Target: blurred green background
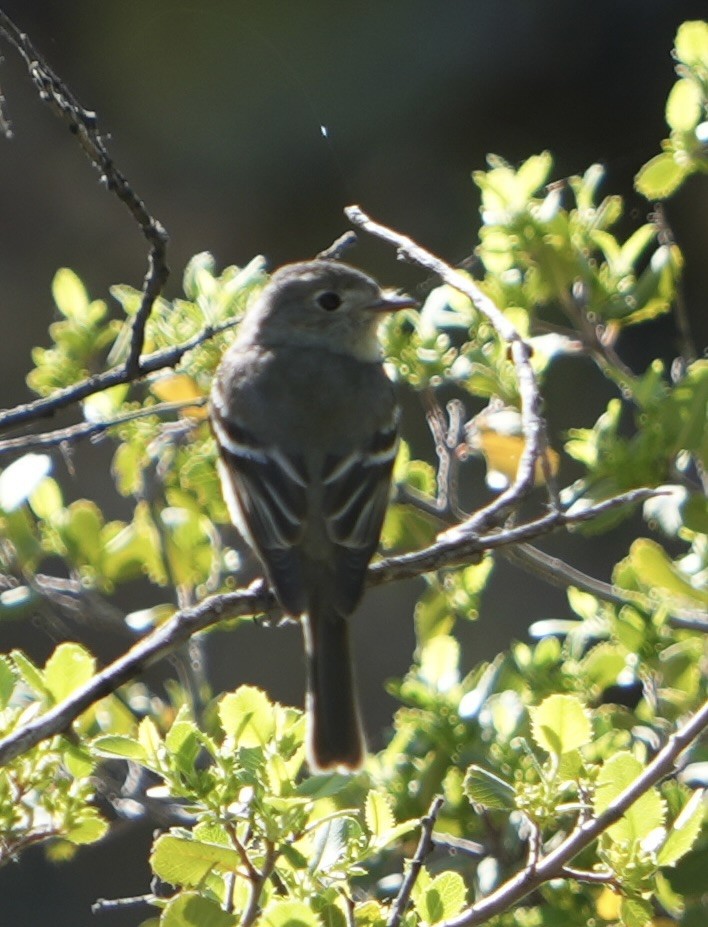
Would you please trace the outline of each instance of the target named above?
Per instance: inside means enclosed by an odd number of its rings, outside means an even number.
[[[601,161],[608,171],[603,191],[626,195],[626,230],[644,222],[652,206],[632,192],[632,176],[667,134],[662,109],[674,76],[670,51],[676,28],[685,19],[705,17],[705,4],[688,0],[603,0],[591,4],[553,0],[411,0],[311,2],[160,0],[17,0],[0,7],[15,19],[85,106],[96,111],[115,161],[170,233],[168,297],[181,294],[181,270],[193,252],[211,250],[220,266],[266,254],[271,266],[314,255],[347,228],[341,209],[353,202],[456,263],[470,256],[475,246],[478,201],[469,175],[492,151],[515,163],[545,148],[553,151],[558,179]],[[46,342],[46,328],[55,317],[49,286],[58,266],[72,266],[86,282],[93,297],[105,297],[111,283],[141,284],[146,262],[145,244],[124,208],[106,192],[65,127],[39,100],[20,59],[4,45],[0,81],[15,138],[0,141],[0,311],[6,335],[0,342],[0,405],[6,407],[31,398],[24,382],[31,346]],[[0,871],[0,926],[136,925],[148,912],[138,909],[90,914],[91,901],[148,890],[147,846],[154,822],[121,822],[112,837],[65,865],[46,864],[41,850],[27,853],[18,865]],[[364,710],[373,746],[378,746],[394,704],[382,691],[383,681],[406,670],[413,652],[412,605],[420,587],[413,584],[371,592],[355,623]],[[297,628],[276,633],[255,627],[213,637],[208,669],[217,689],[255,681],[281,700],[302,703],[301,648]],[[462,629],[464,669],[495,653],[536,618],[565,614],[564,595],[502,565],[498,569],[479,622]],[[705,346],[708,236],[706,183],[694,178],[666,209],[687,261],[685,295],[698,347]],[[559,448],[565,427],[592,424],[611,394],[589,362],[560,361],[547,383],[547,408],[553,442]],[[55,473],[71,495],[96,497],[111,518],[125,512],[110,488],[108,447],[79,445],[71,467],[57,456]],[[398,263],[389,247],[365,238],[348,258],[390,285],[405,287],[422,298],[434,283],[418,270]],[[547,538],[544,548],[607,580],[609,565],[626,551],[626,536],[619,531],[596,544],[578,537]],[[673,322],[666,318],[620,343],[620,353],[638,370],[657,354],[670,361],[676,352]],[[62,634],[43,618],[30,625],[0,627],[0,646],[20,646],[44,660]],[[419,403],[406,396],[404,425],[417,453],[432,454]],[[126,640],[84,627],[74,631],[105,659],[118,654]],[[470,464],[463,490],[470,506],[488,499],[480,464]],[[125,609],[148,605],[137,590],[118,598]],[[562,477],[571,480],[575,472],[567,461]]]

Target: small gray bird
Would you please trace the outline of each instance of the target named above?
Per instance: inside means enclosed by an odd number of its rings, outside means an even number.
[[[391,383],[384,372],[377,331],[382,314],[416,305],[409,297],[382,290],[374,280],[354,268],[334,261],[319,260],[284,266],[276,272],[243,319],[236,338],[221,362],[212,387],[210,415],[220,454],[219,470],[223,491],[234,524],[258,556],[284,612],[301,620],[307,657],[308,761],[313,771],[361,767],[365,752],[348,639],[347,619],[362,597],[367,567],[378,545],[398,442],[398,411]]]

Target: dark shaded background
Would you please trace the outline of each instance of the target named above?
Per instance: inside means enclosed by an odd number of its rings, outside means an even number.
[[[96,111],[115,160],[171,235],[169,296],[179,295],[182,268],[193,252],[211,250],[221,266],[265,253],[272,265],[311,256],[347,228],[341,208],[352,201],[454,262],[470,255],[476,241],[478,200],[469,176],[492,151],[515,163],[547,147],[555,154],[557,178],[582,171],[598,160],[608,169],[604,190],[626,195],[627,230],[643,222],[651,206],[631,191],[632,176],[666,135],[662,106],[674,79],[670,49],[678,23],[705,15],[705,4],[688,0],[606,0],[589,4],[522,0],[339,2],[151,0],[18,2],[0,4],[32,38],[85,106]],[[51,278],[60,265],[75,268],[96,298],[118,281],[140,286],[146,259],[144,243],[124,208],[106,193],[65,127],[38,100],[19,58],[4,47],[0,81],[16,137],[0,145],[0,310],[5,336],[0,343],[0,406],[30,399],[24,380],[32,345],[46,343],[46,327],[56,316],[50,297]],[[49,865],[39,849],[0,873],[0,926],[138,924],[143,911],[89,914],[93,899],[146,892],[150,825],[121,824],[115,835],[67,866]],[[365,716],[375,745],[395,706],[382,691],[383,680],[406,671],[412,653],[412,607],[417,585],[372,591],[356,622]],[[275,697],[300,704],[303,689],[298,631],[276,633],[254,628],[212,638],[209,672],[217,689],[251,681],[268,687]],[[502,565],[498,569],[478,623],[461,629],[465,669],[502,648],[534,619],[566,614],[565,597]],[[706,185],[694,180],[669,204],[668,213],[688,262],[684,291],[699,347],[706,343]],[[557,363],[547,383],[549,424],[557,447],[567,426],[593,423],[611,394],[591,364]],[[110,489],[107,449],[80,447],[72,476],[59,459],[55,470],[69,493],[97,498],[111,518],[125,513]],[[612,562],[626,551],[628,534],[617,532],[597,545],[578,537],[548,538],[545,548],[606,579]],[[366,239],[349,258],[388,283],[423,293],[430,283],[418,270],[397,264],[390,249]],[[674,325],[667,319],[635,333],[620,351],[637,370],[658,354],[670,360],[676,352]],[[19,644],[43,660],[57,641],[44,625],[0,627],[1,649]],[[418,404],[407,398],[405,424],[418,452],[431,452]],[[125,644],[120,637],[81,627],[76,632],[106,660]],[[486,499],[481,468],[472,464],[465,489],[471,506]],[[124,607],[137,604],[122,592]],[[575,474],[566,462],[565,481]]]

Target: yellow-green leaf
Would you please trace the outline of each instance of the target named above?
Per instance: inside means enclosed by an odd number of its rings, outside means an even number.
[[[95,672],[95,660],[87,650],[77,643],[62,643],[55,650],[46,663],[44,674],[44,681],[47,688],[57,702],[61,701],[76,689],[88,682]]]
[[[268,927],[321,927],[319,920],[312,909],[305,902],[295,901],[275,901],[267,905],[259,919],[259,923]]]
[[[610,827],[607,832],[613,841],[620,842],[641,841],[653,831],[663,826],[665,814],[663,801],[655,788],[651,788],[638,798],[621,819]],[[632,784],[643,771],[643,766],[629,751],[622,751],[613,755],[604,763],[597,779],[594,802],[595,814],[602,814],[622,792]]]
[[[159,921],[160,927],[235,927],[240,922],[237,917],[224,911],[216,901],[193,892],[185,892],[179,894],[169,902],[165,908]]]
[[[364,811],[366,824],[375,842],[382,840],[385,836],[395,825],[395,821],[388,796],[384,792],[371,789],[367,794]]]
[[[226,695],[220,702],[218,711],[222,728],[227,735],[233,737],[238,745],[246,747],[263,746],[271,739],[274,733],[274,707],[264,692],[253,686],[241,686],[237,691]]]
[[[545,699],[539,706],[531,708],[532,734],[538,746],[550,753],[558,756],[572,750],[577,750],[591,741],[592,729],[589,715],[587,710],[579,699],[571,695],[555,694]]]
[[[704,802],[705,790],[701,789],[695,791],[678,816],[657,856],[658,863],[662,866],[672,866],[692,848],[700,832],[705,812]]]
[[[224,872],[237,870],[241,862],[239,855],[233,848],[170,834],[166,834],[156,839],[150,859],[153,870],[161,879],[174,885],[190,887],[197,887],[213,869]]]

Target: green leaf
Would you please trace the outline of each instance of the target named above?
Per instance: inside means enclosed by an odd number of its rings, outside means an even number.
[[[576,750],[590,742],[592,735],[592,728],[588,711],[579,699],[570,695],[556,694],[548,697],[538,706],[530,709],[532,724],[532,734],[538,746],[550,753],[558,756],[572,750]]]
[[[690,79],[684,78],[675,83],[669,95],[666,106],[666,121],[672,130],[683,131],[689,131],[697,125],[701,118],[703,106],[700,88],[696,82]]]
[[[708,66],[708,23],[700,21],[686,21],[679,26],[675,40],[676,56],[685,64],[693,67]]]
[[[468,768],[464,781],[464,792],[471,801],[486,808],[510,811],[516,809],[515,796],[515,791],[511,784],[485,769],[476,765],[472,765]]]
[[[169,834],[165,834],[156,840],[150,859],[153,870],[157,876],[165,881],[178,886],[197,887],[212,870],[218,870],[224,872],[233,871],[239,867],[241,860],[236,850],[220,845]]]
[[[466,888],[461,875],[453,871],[447,871],[434,878],[430,884],[416,901],[416,908],[423,921],[428,924],[435,924],[452,917],[459,913],[466,903]]]
[[[366,797],[364,813],[367,827],[375,842],[380,842],[395,825],[395,820],[388,795],[382,791],[370,789]]]
[[[303,902],[297,901],[274,901],[267,905],[259,919],[259,923],[268,927],[321,927],[320,921],[311,908]]]
[[[39,669],[21,650],[13,650],[10,655],[19,673],[26,684],[38,694],[45,696],[49,694],[48,690],[44,682],[43,675]]]
[[[438,635],[427,641],[421,649],[420,664],[420,677],[438,692],[446,692],[459,682],[459,663],[460,649],[458,641],[449,635]]]
[[[56,273],[52,282],[52,295],[55,303],[60,312],[68,319],[83,321],[88,316],[89,301],[87,292],[80,278],[70,268],[61,268]]]
[[[695,791],[678,816],[657,856],[657,861],[660,866],[672,866],[687,853],[691,850],[701,830],[705,811],[703,800],[706,790],[700,789]]]
[[[136,740],[130,737],[121,735],[106,735],[94,739],[91,745],[92,750],[100,756],[111,758],[116,757],[142,762],[147,759],[145,748]]]
[[[274,707],[264,692],[253,686],[241,686],[236,692],[225,695],[218,706],[219,718],[225,734],[234,738],[238,745],[246,747],[265,746],[274,735]]]
[[[651,788],[638,798],[619,821],[611,826],[607,832],[612,840],[618,842],[641,841],[651,833],[664,825],[665,812],[664,803],[656,789]],[[601,815],[617,797],[637,779],[645,767],[629,751],[622,751],[610,757],[603,765],[596,782],[594,808],[597,815]]]
[[[9,658],[4,655],[0,655],[0,710],[4,709],[8,706],[17,682],[17,677]]]
[[[226,912],[213,900],[193,892],[185,892],[179,894],[168,903],[159,920],[160,927],[235,927],[239,922],[239,918]]]
[[[620,922],[623,927],[648,927],[652,923],[653,913],[653,907],[649,901],[636,897],[630,897],[622,899],[620,914]]]
[[[109,826],[107,821],[103,819],[95,809],[89,807],[82,810],[80,817],[64,836],[67,840],[76,845],[84,845],[94,843],[101,839],[109,831]]]
[[[673,151],[668,150],[654,157],[644,164],[635,177],[635,186],[636,190],[650,200],[667,198],[678,188],[687,175],[689,169],[675,160]]]
[[[74,643],[62,643],[55,650],[46,663],[44,674],[44,679],[46,686],[56,701],[60,702],[75,690],[89,681],[95,673],[96,665],[94,657],[81,645]]]
[[[630,563],[642,585],[656,595],[660,592],[704,606],[708,606],[708,592],[693,586],[674,564],[662,546],[649,538],[639,538],[632,543],[629,554]]]

